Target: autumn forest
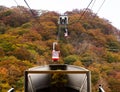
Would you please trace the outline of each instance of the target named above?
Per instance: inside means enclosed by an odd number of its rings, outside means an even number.
[[[4,6],[0,6],[0,92],[7,92],[11,87],[15,87],[15,92],[24,92],[24,71],[29,68],[42,65],[50,64],[52,60],[51,56],[52,48],[52,44],[58,39],[56,39],[58,32],[58,19],[60,15],[59,13],[53,11],[49,11],[41,10],[41,11],[33,9],[31,13],[28,8],[21,6],[13,7],[9,8]],[[84,67],[90,70],[91,72],[92,92],[98,92],[98,87],[101,83],[106,92],[120,92],[120,30],[116,28],[111,24],[109,20],[100,17],[89,9],[87,11],[81,19],[80,18],[83,13],[85,9],[81,10],[75,9],[71,11],[66,11],[65,13],[69,18],[69,24],[67,25],[68,31],[68,37],[64,37],[63,35],[60,35],[59,46],[60,44],[60,58],[59,62],[62,64],[64,63]]]

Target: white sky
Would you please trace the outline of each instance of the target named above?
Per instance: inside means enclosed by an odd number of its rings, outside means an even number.
[[[33,9],[44,10],[49,10],[58,12],[62,14],[63,13],[66,11],[70,11],[74,9],[82,9],[87,7],[91,0],[26,0],[31,8]],[[112,24],[113,25],[117,28],[120,29],[120,11],[119,13],[120,5],[120,0],[105,0],[105,3],[104,4],[98,13],[98,17],[99,16],[102,18],[108,19]],[[16,6],[18,5],[14,2],[16,1],[19,5],[27,7],[23,0],[0,0],[0,5],[6,6],[7,7]],[[96,0],[96,1],[93,7],[92,8],[93,12],[96,13],[104,0]],[[93,0],[94,3],[95,0]],[[92,7],[92,4],[91,5]]]

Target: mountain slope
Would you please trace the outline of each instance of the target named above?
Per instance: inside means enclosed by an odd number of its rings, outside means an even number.
[[[21,6],[21,8],[16,7],[10,8],[9,8],[2,6],[1,5],[0,10],[0,65],[0,91],[5,91],[8,89],[12,86],[14,86],[16,90],[20,91],[21,92],[23,89],[23,71],[29,68],[30,67],[47,64],[51,63],[51,57],[52,45],[56,40],[58,32],[58,26],[57,22],[60,14],[57,13],[53,11],[52,12],[48,11],[48,12],[44,11],[40,16],[36,10],[34,10],[35,14],[34,19],[33,17],[30,13],[27,8]],[[103,84],[105,89],[105,91],[112,92],[118,92],[120,89],[118,86],[120,85],[120,76],[119,78],[120,70],[120,41],[119,43],[120,34],[119,30],[112,26],[108,20],[99,18],[99,16],[95,15],[92,11],[88,9],[85,15],[80,19],[81,16],[83,12],[83,10],[79,10],[67,11],[66,13],[69,17],[69,23],[67,26],[69,34],[69,35],[66,39],[64,36],[64,28],[61,29],[61,33],[59,42],[60,52],[61,54],[60,59],[60,63],[74,64],[75,65],[82,66],[91,70],[92,76],[92,88],[93,92],[97,92],[96,91],[99,84]]]

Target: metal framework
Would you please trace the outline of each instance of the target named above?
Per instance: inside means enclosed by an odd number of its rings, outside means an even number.
[[[27,92],[28,92],[28,74],[44,74],[48,73],[46,74],[60,73],[73,74],[86,74],[87,86],[87,92],[91,92],[91,75],[90,71],[85,71],[81,70],[83,71],[80,71],[76,70],[78,71],[66,70],[59,70],[61,71],[55,70],[26,70],[25,73],[25,78],[24,91]]]

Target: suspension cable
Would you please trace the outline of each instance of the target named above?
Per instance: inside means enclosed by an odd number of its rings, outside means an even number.
[[[105,2],[105,0],[103,0],[102,4],[101,5],[97,11],[96,14],[99,12]]]
[[[41,24],[39,20],[38,20],[36,16],[35,18],[35,15],[31,8],[30,7],[26,0],[24,0],[25,3],[28,7],[33,17],[39,25],[40,27],[41,25]],[[36,28],[33,23],[32,25]]]
[[[21,8],[21,7],[16,0],[13,1],[16,3],[18,9],[19,8],[21,14],[24,10],[25,9]]]
[[[105,0],[103,0],[102,4],[101,5],[98,9],[96,13],[95,14],[94,19],[102,7],[105,2]]]
[[[94,0],[91,0],[87,7],[80,17],[79,20],[81,20],[81,19],[85,14],[87,10],[93,1]]]
[[[94,1],[90,9],[92,10],[92,9],[96,2],[96,0],[94,0]]]
[[[19,5],[16,0],[13,1],[15,2],[18,7]]]
[[[24,0],[25,3],[28,7],[30,11],[34,18],[35,13],[34,15],[34,13],[30,7],[26,0]]]
[[[71,23],[70,24],[70,25],[76,23],[80,21],[85,14],[87,10],[93,1],[94,0],[91,0],[87,7],[88,8],[85,8],[84,12],[83,12],[78,20]]]

